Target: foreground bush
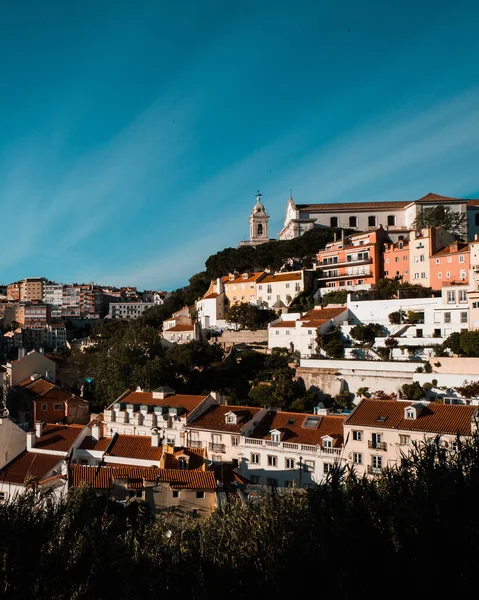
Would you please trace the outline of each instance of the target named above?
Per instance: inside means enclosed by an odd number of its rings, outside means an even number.
[[[169,515],[153,523],[144,504],[136,503],[124,507],[95,496],[88,488],[75,491],[65,502],[49,508],[31,493],[15,502],[0,505],[1,596],[5,598],[81,599],[189,598],[193,599],[222,598],[280,597],[293,591],[296,595],[309,591],[338,598],[370,597],[372,592],[387,596],[406,585],[412,597],[437,593],[440,598],[451,586],[457,596],[473,592],[476,567],[479,557],[479,527],[476,517],[479,495],[479,436],[470,442],[455,453],[435,442],[416,449],[400,470],[393,468],[374,480],[361,479],[348,471],[335,470],[327,484],[281,496],[271,491],[248,503],[234,495],[224,511],[218,511],[208,520],[179,519]]]

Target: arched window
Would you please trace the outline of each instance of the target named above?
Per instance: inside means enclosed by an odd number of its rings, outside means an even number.
[[[182,470],[186,470],[188,467],[188,465],[186,459],[182,458],[179,458],[178,461],[178,469]]]
[[[262,224],[258,224],[257,227],[257,234],[258,236],[262,236],[263,234],[263,226]]]
[[[375,227],[376,225],[376,216],[369,216],[368,219],[368,226],[371,227]]]
[[[338,227],[338,217],[331,217],[330,220],[330,226],[335,228]]]

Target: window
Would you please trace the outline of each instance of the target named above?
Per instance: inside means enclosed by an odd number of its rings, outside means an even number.
[[[416,338],[422,338],[423,336],[423,329],[416,329]]]
[[[47,409],[47,404],[41,404],[41,409],[42,411],[46,411]]]
[[[254,464],[260,464],[260,455],[261,454],[253,453],[251,455],[251,463]]]
[[[456,299],[456,294],[454,290],[449,290],[447,293],[447,302],[451,304],[455,303]]]
[[[405,415],[407,420],[408,419],[415,419],[415,411],[412,409],[407,409]]]
[[[0,492],[0,501],[5,501],[7,497],[7,496],[6,492]]]
[[[267,458],[267,462],[268,466],[273,467],[277,467],[277,456],[272,455],[268,455]]]
[[[357,225],[357,217],[355,216],[350,216],[349,219],[349,226],[352,227],[356,227]]]
[[[278,334],[280,333],[279,330],[276,330],[275,334],[276,332],[276,335],[280,335]]]
[[[273,285],[269,284],[267,286],[267,294],[272,294],[272,286]]]
[[[294,459],[292,458],[285,458],[285,468],[288,469],[294,469],[295,463]]]
[[[424,262],[425,260],[425,255],[420,255],[420,262]]]
[[[371,227],[375,227],[376,225],[376,217],[374,216],[369,216],[368,219],[368,226]]]
[[[212,462],[217,463],[221,462],[222,460],[221,456],[217,455],[213,455],[212,458]]]
[[[450,278],[450,272],[446,272],[446,278]]]
[[[447,260],[448,263],[451,263],[452,261],[452,257],[448,257]]]
[[[323,465],[323,474],[325,474],[325,475],[331,472],[333,467],[333,464],[331,463],[326,463],[326,461]]]
[[[414,256],[414,263],[418,263],[419,261],[419,256]]]
[[[322,447],[325,448],[332,448],[332,441],[330,440],[323,440],[322,443]]]
[[[362,463],[362,454],[360,453],[355,453],[357,452],[353,453],[353,463],[356,464],[361,465]]]
[[[467,302],[467,292],[465,289],[459,291],[459,301],[460,303],[464,303]]]
[[[187,470],[188,468],[188,461],[184,458],[179,458],[178,461],[178,469],[183,470]]]
[[[410,444],[410,436],[406,435],[399,435],[399,445],[404,445],[409,446]]]
[[[424,279],[426,278],[426,274],[425,272],[421,272],[421,278]]]
[[[314,461],[310,460],[305,460],[304,463],[304,471],[307,472],[313,472],[314,470]]]
[[[444,315],[444,323],[449,324],[451,323],[451,312],[445,312]]]
[[[267,485],[273,487],[277,487],[277,479],[273,478],[267,478]]]
[[[335,228],[338,227],[338,217],[331,217],[330,220],[330,226]]]
[[[466,278],[466,272],[465,270],[461,270],[460,273],[460,280],[464,281]]]
[[[203,491],[197,491],[196,494],[196,498],[199,499],[204,499],[205,497],[205,492]]]
[[[373,455],[371,458],[372,460],[372,466],[373,470],[377,471],[382,469],[382,457]]]
[[[414,276],[415,279],[419,279],[419,273],[415,273]]]
[[[395,262],[399,262],[399,257],[396,257],[395,260]]]
[[[393,215],[388,215],[387,220],[387,221],[388,226],[395,226],[396,224],[396,217]]]
[[[236,422],[236,416],[233,414],[228,414],[226,418],[226,423],[229,424],[235,424]]]
[[[63,409],[63,404],[59,403],[55,403],[57,404],[54,404],[54,410],[58,411],[62,411]]]
[[[280,442],[280,433],[278,432],[272,432],[271,435],[271,441],[276,442]]]
[[[460,255],[459,257],[459,261],[460,263],[464,263],[465,261],[465,257],[464,255]]]
[[[173,490],[172,493],[172,497],[175,498],[179,498],[180,496],[180,492],[177,490]]]
[[[460,320],[461,324],[467,324],[468,320],[468,313],[466,312],[461,312],[460,315]]]
[[[239,446],[239,437],[235,436],[232,436],[232,446]]]
[[[362,431],[355,430],[351,433],[353,433],[353,440],[356,441],[362,441],[363,437],[362,436]]]
[[[286,335],[290,335],[290,331],[288,330],[286,330]]]
[[[286,283],[285,287],[287,288],[285,289],[289,289],[290,285],[290,283]]]
[[[442,274],[440,271],[437,275],[439,280],[440,279],[442,278]]]

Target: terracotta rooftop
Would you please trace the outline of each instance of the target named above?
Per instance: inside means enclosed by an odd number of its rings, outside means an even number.
[[[202,298],[203,300],[208,299],[213,299],[218,297],[219,295],[218,293],[214,292],[213,292],[206,295]]]
[[[87,436],[82,442],[80,448],[88,450],[104,452],[111,445],[107,453],[108,456],[126,458],[159,461],[162,453],[162,446],[152,447],[151,436],[140,436],[120,434],[114,438],[108,437],[101,438],[97,441],[93,440],[91,436]]]
[[[317,320],[327,320],[332,319],[338,316],[347,310],[347,306],[342,307],[328,308],[316,308],[309,311],[302,316],[300,320],[302,321]]]
[[[23,484],[28,481],[33,480],[38,481],[44,478],[63,458],[58,455],[52,455],[25,451],[0,470],[0,481],[15,484]]]
[[[180,408],[180,407],[185,409],[186,413],[191,412],[208,396],[198,395],[175,394],[166,396],[164,399],[154,398],[152,392],[142,392],[132,391],[120,399],[113,403],[110,407],[116,404],[129,404],[139,405],[134,407],[135,411],[139,410],[140,405],[156,406]]]
[[[263,271],[259,272],[248,274],[248,278],[243,278],[243,274],[234,274],[236,277],[232,280],[229,279],[229,275],[223,276],[222,280],[224,284],[233,284],[248,283],[255,282],[262,274],[263,276]]]
[[[77,438],[84,429],[84,425],[64,425],[48,424],[43,427],[42,436],[36,439],[35,448],[38,449],[62,452],[68,452]]]
[[[469,244],[461,242],[456,242],[444,248],[432,255],[433,258],[442,256],[447,255],[459,253],[465,253],[469,252]]]
[[[294,321],[280,321],[276,323],[271,325],[270,327],[273,328],[295,328],[296,324],[296,322]]]
[[[89,485],[97,489],[108,489],[113,483],[114,479],[124,479],[134,482],[166,482],[176,489],[216,490],[216,480],[212,471],[184,470],[177,470],[129,466],[115,467],[93,467],[71,464],[70,469],[72,480],[72,487],[78,487],[83,484]]]
[[[190,423],[188,427],[199,429],[203,429],[236,433],[240,433],[243,426],[254,417],[261,409],[257,408],[241,406],[213,405],[204,413]],[[230,424],[226,423],[225,415],[231,412],[237,415],[237,424]]]
[[[345,418],[344,416],[331,416],[333,415],[320,416],[301,413],[297,413],[277,411],[269,411],[265,418],[261,420],[251,437],[265,439],[271,439],[271,430],[277,430],[282,431],[281,442],[296,443],[308,445],[321,445],[323,436],[329,435],[335,439],[334,447],[341,447],[343,440],[343,425]],[[309,422],[317,423],[318,425],[314,427],[304,427]]]
[[[163,447],[165,461],[164,466],[165,469],[179,469],[179,464],[178,459],[185,454],[189,459],[188,466],[188,470],[205,470],[206,449],[202,448],[175,448],[173,453],[165,452],[165,447]]]
[[[289,272],[283,273],[273,274],[269,275],[262,279],[260,283],[263,284],[288,281],[302,281],[302,272]]]
[[[30,379],[32,378],[28,378],[19,383],[19,385],[27,388],[38,395],[42,394],[50,390],[55,387],[55,384],[46,380],[42,378],[35,380]]]
[[[194,324],[188,325],[183,325],[179,324],[165,330],[164,333],[169,332],[176,332],[193,331],[194,329]]]
[[[356,408],[346,421],[345,425],[361,426],[424,432],[426,433],[471,435],[471,420],[477,411],[477,407],[473,406],[430,403],[419,413],[417,419],[405,419],[405,408],[416,403],[412,402],[372,400],[364,399]]]

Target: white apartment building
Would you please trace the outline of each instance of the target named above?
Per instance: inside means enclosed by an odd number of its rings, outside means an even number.
[[[55,283],[51,282],[44,285],[44,293],[43,300],[45,304],[49,304],[51,307],[51,318],[60,318],[63,302],[63,284]]]
[[[211,282],[209,288],[202,298],[196,302],[197,318],[202,329],[217,328],[225,328],[227,324],[225,320],[227,305],[227,301],[224,289],[224,284],[221,277],[216,280]]]
[[[419,444],[439,437],[439,443],[452,451],[457,448],[457,436],[468,438],[476,428],[475,420],[479,410],[477,406],[454,405],[420,402],[389,401],[375,400],[362,400],[350,415],[344,422],[344,438],[346,442],[344,452],[345,461],[354,467],[359,476],[379,474],[386,467],[400,466],[403,453],[408,454],[415,442]]]
[[[318,332],[324,334],[335,325],[341,325],[348,320],[348,308],[344,306],[342,307],[332,307],[324,308],[318,307],[304,314],[300,313],[288,313],[283,315],[277,320],[270,323],[268,327],[268,349],[271,350],[276,347],[286,348],[291,351],[299,351],[302,358],[307,358],[316,353],[316,339]]]
[[[273,308],[280,308],[289,306],[294,299],[304,290],[306,286],[305,282],[312,278],[312,274],[303,270],[283,273],[268,274],[257,282],[257,304],[263,303],[266,307]]]
[[[444,229],[439,227],[424,229],[420,232],[410,231],[409,247],[409,282],[427,287],[431,287],[431,279],[430,258],[431,256],[455,241],[455,237]]]
[[[154,303],[132,302],[119,302],[117,303],[109,303],[109,309],[108,318],[113,319],[136,319],[142,316],[144,312],[155,305]]]
[[[294,413],[240,406],[211,406],[205,413],[193,420],[187,428],[189,444],[208,449],[208,457],[213,463],[232,462],[236,464],[240,473],[254,484],[272,485],[281,487],[296,486],[305,486],[323,481],[335,463],[341,460],[343,439],[342,427],[344,416]]]

